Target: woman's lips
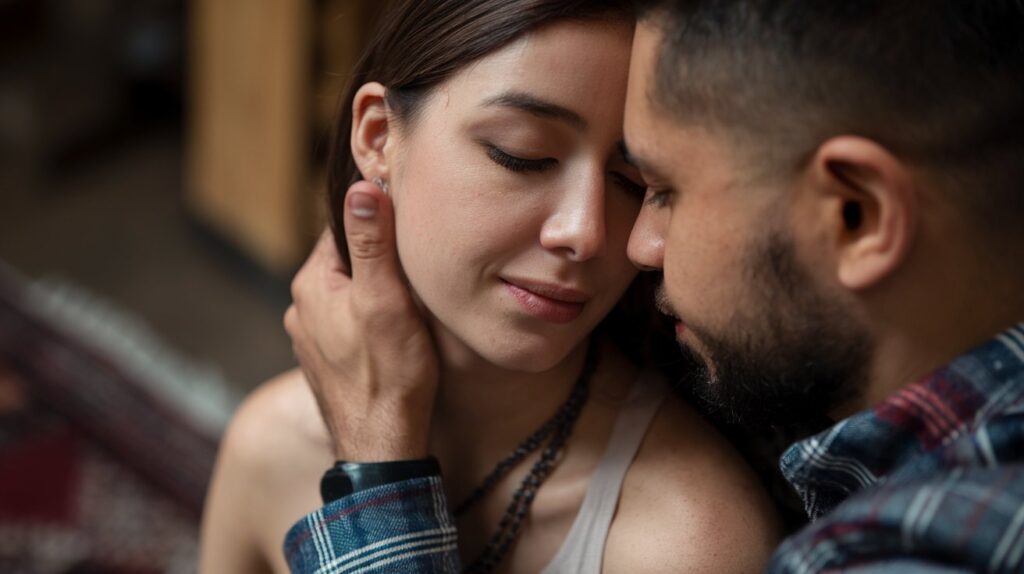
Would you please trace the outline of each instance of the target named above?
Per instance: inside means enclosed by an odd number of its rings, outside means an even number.
[[[555,323],[568,323],[578,318],[582,312],[588,297],[580,291],[554,285],[514,280],[503,280],[505,286],[524,311],[529,315],[542,320]]]

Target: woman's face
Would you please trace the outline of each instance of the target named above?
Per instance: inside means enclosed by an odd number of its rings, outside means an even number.
[[[563,23],[548,26],[463,69],[431,94],[413,123],[391,132],[388,159],[400,260],[414,290],[433,317],[434,329],[444,353],[478,357],[506,368],[536,372],[553,368],[580,344],[621,297],[637,272],[626,256],[627,241],[643,195],[639,174],[621,157],[622,122],[633,26],[625,22]]]

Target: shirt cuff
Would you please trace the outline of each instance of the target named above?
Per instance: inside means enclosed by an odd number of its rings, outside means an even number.
[[[332,502],[296,523],[287,534],[284,545],[285,556],[292,572],[297,574],[388,571],[419,572],[460,572],[455,524],[448,507],[440,477],[425,477],[388,484],[357,492]]]

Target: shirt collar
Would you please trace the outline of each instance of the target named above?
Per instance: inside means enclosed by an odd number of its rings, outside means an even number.
[[[939,462],[933,457],[920,456],[949,444],[959,437],[1003,412],[1009,405],[1018,403],[1024,394],[1024,323],[1021,323],[899,391],[873,408],[845,419],[826,431],[792,445],[783,455],[780,462],[783,474],[802,497],[809,516],[813,519],[830,510],[854,492],[899,474],[912,474],[931,471]]]

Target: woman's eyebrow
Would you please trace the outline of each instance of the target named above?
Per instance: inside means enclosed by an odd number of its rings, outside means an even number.
[[[497,106],[517,109],[541,117],[563,121],[579,131],[585,131],[588,123],[576,112],[562,106],[543,100],[525,92],[509,91],[488,99],[484,102],[483,107]]]

